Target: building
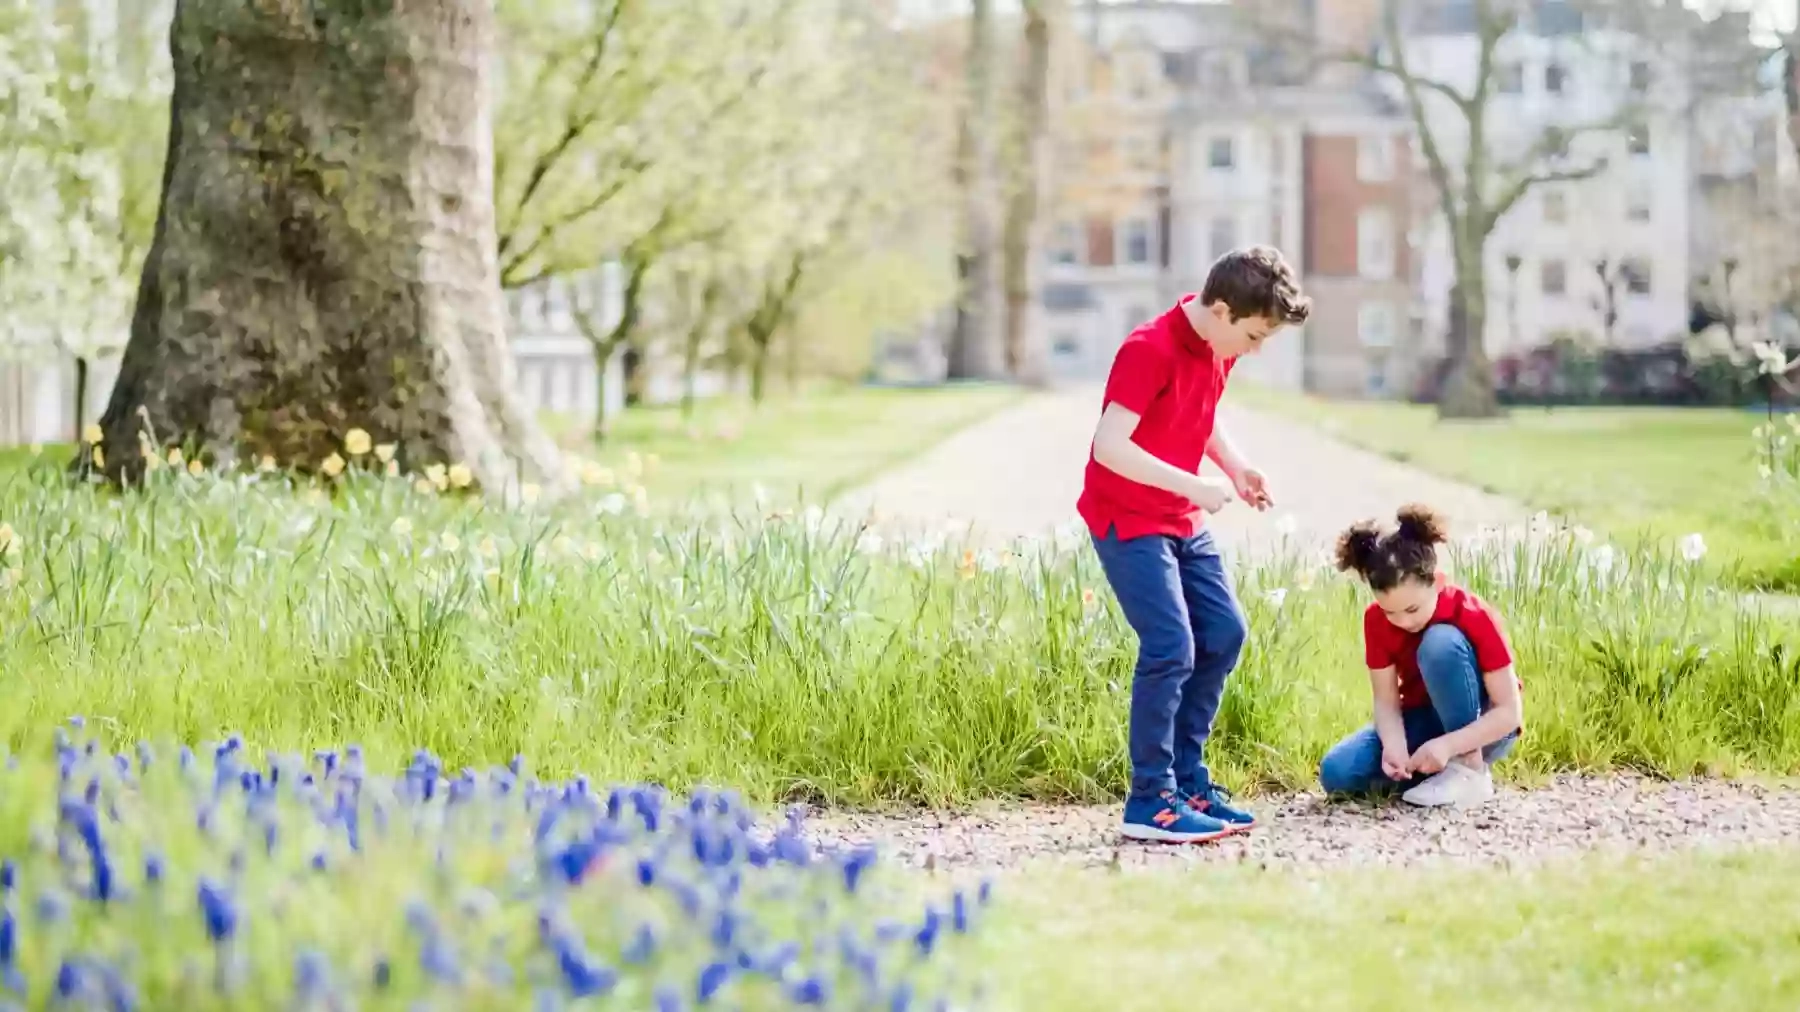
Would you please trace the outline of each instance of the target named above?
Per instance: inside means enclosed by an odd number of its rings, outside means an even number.
[[[1253,30],[1243,10],[1227,5],[1136,0],[1085,8],[1065,40],[1052,107],[1058,147],[1047,214],[1053,218],[1043,299],[1054,373],[1066,379],[1103,376],[1123,335],[1186,292],[1198,291],[1214,259],[1230,249],[1255,244],[1275,244],[1296,265],[1319,305],[1314,319],[1240,366],[1239,374],[1276,386],[1344,394],[1380,393],[1405,381],[1414,314],[1411,259],[1402,245],[1412,219],[1406,123],[1395,105],[1356,74],[1314,75]],[[1316,16],[1345,17],[1341,4],[1326,3]]]
[[[1732,17],[1705,25],[1692,14],[1683,31],[1652,40],[1617,23],[1597,23],[1568,2],[1538,0],[1520,26],[1498,42],[1485,112],[1491,193],[1522,173],[1601,166],[1588,178],[1532,185],[1497,223],[1486,246],[1487,309],[1484,342],[1492,355],[1520,352],[1563,336],[1619,347],[1643,347],[1686,336],[1695,280],[1711,268],[1716,240],[1708,231],[1714,193],[1757,171],[1758,150],[1767,151],[1768,101],[1715,94],[1700,76],[1705,56],[1694,47],[1723,42],[1749,47],[1749,25]],[[1476,81],[1480,45],[1471,2],[1448,0],[1421,9],[1404,39],[1407,61],[1419,73],[1470,94]],[[1421,229],[1419,253],[1429,344],[1446,330],[1454,265],[1447,222],[1433,213]],[[1465,170],[1466,118],[1445,101],[1430,101],[1426,123],[1457,173]],[[1570,139],[1564,159],[1548,163],[1531,152],[1559,130]],[[1399,100],[1399,83],[1388,81],[1387,91]]]

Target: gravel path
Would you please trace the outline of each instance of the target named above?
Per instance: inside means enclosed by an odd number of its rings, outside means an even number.
[[[1251,806],[1265,821],[1263,828],[1212,844],[1188,846],[1148,845],[1118,839],[1119,807],[995,806],[969,812],[892,815],[825,813],[807,818],[808,835],[821,846],[876,844],[887,858],[905,866],[977,871],[1009,869],[1045,863],[1067,866],[1146,868],[1245,863],[1261,866],[1406,865],[1433,862],[1518,866],[1595,851],[1660,851],[1800,843],[1800,790],[1708,781],[1669,783],[1627,775],[1602,778],[1565,778],[1528,790],[1505,788],[1487,805],[1463,811],[1423,810],[1400,803],[1327,802],[1315,794],[1261,800]]]
[[[970,531],[976,541],[996,546],[1020,537],[1042,536],[1071,521],[1101,397],[1099,387],[1082,385],[1038,395],[936,446],[907,465],[839,498],[832,509],[857,520],[874,513],[885,527],[910,530],[953,528]],[[1284,545],[1311,550],[1329,543],[1350,522],[1368,516],[1390,516],[1399,505],[1417,498],[1446,511],[1460,532],[1473,533],[1482,526],[1512,526],[1524,522],[1529,512],[1518,504],[1350,446],[1301,423],[1231,404],[1228,394],[1219,419],[1245,453],[1268,473],[1278,508],[1261,515],[1236,503],[1209,521],[1223,544],[1242,555],[1256,556]]]

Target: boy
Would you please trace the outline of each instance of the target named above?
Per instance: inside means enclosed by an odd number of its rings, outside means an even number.
[[[1112,366],[1077,508],[1090,531],[1101,565],[1140,644],[1133,681],[1128,732],[1132,779],[1122,833],[1130,839],[1184,843],[1205,842],[1255,827],[1255,817],[1231,804],[1230,794],[1213,782],[1201,756],[1225,688],[1247,636],[1246,623],[1211,533],[1201,528],[1203,513],[1217,513],[1235,495],[1261,511],[1272,504],[1263,473],[1248,464],[1215,423],[1215,411],[1237,357],[1255,352],[1282,326],[1303,324],[1310,316],[1311,301],[1300,293],[1293,270],[1277,250],[1261,246],[1229,252],[1213,264],[1202,291],[1134,330],[1121,345]],[[1214,460],[1230,484],[1197,475],[1204,457]]]

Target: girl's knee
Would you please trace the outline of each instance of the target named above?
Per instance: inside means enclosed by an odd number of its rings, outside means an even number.
[[[1361,793],[1368,788],[1369,778],[1363,763],[1349,750],[1334,749],[1321,760],[1318,773],[1321,789],[1328,795]]]
[[[1473,646],[1465,634],[1455,626],[1447,623],[1440,623],[1428,627],[1421,637],[1417,653],[1421,664],[1428,664],[1438,660],[1453,658],[1473,657]]]

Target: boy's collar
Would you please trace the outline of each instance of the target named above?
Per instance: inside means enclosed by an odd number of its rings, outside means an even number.
[[[1199,298],[1198,294],[1188,294],[1179,299],[1173,311],[1174,320],[1173,327],[1182,345],[1195,353],[1211,354],[1213,350],[1211,346],[1199,332],[1190,316],[1187,308],[1189,304],[1198,303]]]

